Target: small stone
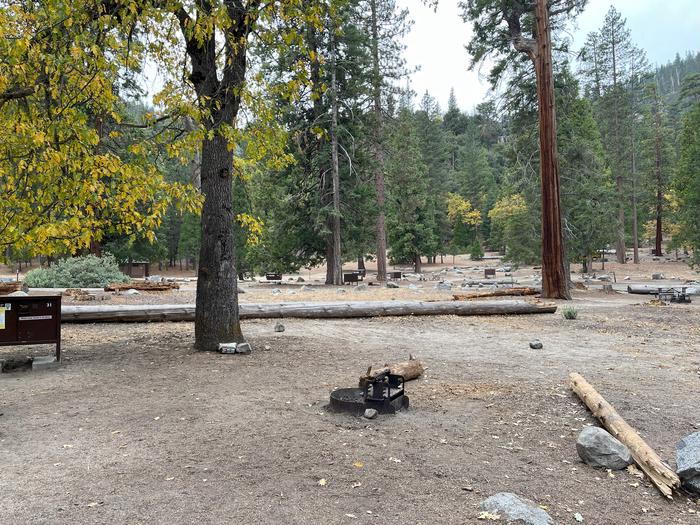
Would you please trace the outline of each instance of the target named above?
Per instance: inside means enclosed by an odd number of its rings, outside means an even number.
[[[274,330],[275,332],[279,332],[280,333],[285,331],[285,327],[281,322],[277,322],[275,325]]]
[[[354,292],[362,292],[366,291],[368,287],[367,284],[361,283],[356,286],[353,289]]]
[[[400,288],[398,284],[392,281],[388,281],[386,284],[386,288],[396,289]]]
[[[535,339],[529,343],[530,348],[533,349],[542,349],[543,347],[543,345],[541,341],[537,339]]]
[[[129,289],[124,292],[124,295],[140,295],[140,292],[134,289]]]
[[[278,295],[282,294],[282,291],[278,288],[274,288],[271,290],[271,294],[274,295]]]
[[[542,509],[537,506],[534,502],[511,493],[498,493],[485,500],[480,504],[481,509],[490,513],[499,515],[504,519],[506,523],[516,523],[520,525],[554,525],[552,518]]]
[[[237,288],[237,293],[240,294],[244,294],[246,293],[244,289],[240,288]]]
[[[615,470],[622,470],[632,463],[632,457],[628,448],[606,431],[599,427],[591,426],[583,429],[579,435],[576,445],[577,451],[581,459],[590,466]]]
[[[445,281],[441,281],[434,287],[438,290],[442,290],[447,291],[451,290],[453,286],[451,282]]]
[[[306,282],[304,281],[306,280],[302,277],[301,276],[297,277],[296,281],[300,283]]]
[[[270,345],[266,345],[263,347],[264,351],[269,351],[271,350],[271,346]]]
[[[313,292],[316,290],[312,287],[313,286],[305,285],[300,288],[300,291],[305,292]]]
[[[627,281],[631,280],[631,277],[629,276],[625,276],[623,280]]]
[[[363,416],[367,419],[373,419],[377,417],[378,413],[379,412],[375,409],[370,408],[366,409]]]
[[[651,279],[654,280],[662,280],[664,279],[664,275],[661,273],[652,273]]]
[[[337,288],[336,293],[340,294],[344,294],[348,292],[343,288]]]
[[[251,354],[252,350],[250,344],[246,342],[236,344],[235,353],[240,354],[242,354],[246,355]]]

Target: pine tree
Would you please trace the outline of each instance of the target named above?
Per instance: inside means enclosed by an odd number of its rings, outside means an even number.
[[[609,157],[618,195],[618,209],[616,250],[618,263],[626,263],[626,226],[625,213],[630,194],[626,186],[630,178],[632,152],[630,143],[625,140],[633,126],[632,102],[635,95],[633,91],[639,88],[641,80],[648,70],[645,54],[633,43],[624,18],[614,7],[610,7],[600,31],[590,34],[580,55],[583,65],[581,72],[584,77],[596,111]],[[634,190],[631,199],[637,199]]]

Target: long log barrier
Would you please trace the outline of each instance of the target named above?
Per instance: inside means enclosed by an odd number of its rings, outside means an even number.
[[[471,316],[543,314],[556,312],[556,304],[520,301],[488,301],[470,302],[448,301],[425,302],[411,301],[367,301],[359,302],[307,303],[303,302],[267,304],[243,303],[239,305],[240,319],[295,318],[349,318],[424,315],[448,315]],[[111,305],[89,306],[62,306],[62,322],[147,322],[170,321],[194,321],[195,305]]]
[[[614,437],[628,447],[634,460],[652,482],[667,498],[672,499],[673,490],[680,486],[680,480],[676,473],[667,466],[656,453],[617,412],[582,376],[572,372],[569,376],[570,385],[573,390],[593,414]]]

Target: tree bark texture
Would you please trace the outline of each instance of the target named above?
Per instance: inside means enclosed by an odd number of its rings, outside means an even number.
[[[547,298],[570,299],[565,268],[565,259],[560,202],[560,185],[554,88],[553,81],[551,39],[548,8],[546,0],[537,0],[535,4],[536,32],[536,50],[534,58],[537,81],[538,101],[542,201],[542,275],[543,297]]]

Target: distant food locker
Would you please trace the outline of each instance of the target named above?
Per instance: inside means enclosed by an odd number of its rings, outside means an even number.
[[[57,296],[24,296],[20,297],[10,296],[0,297],[0,346],[35,345],[54,344],[56,360],[61,361],[61,295]]]

